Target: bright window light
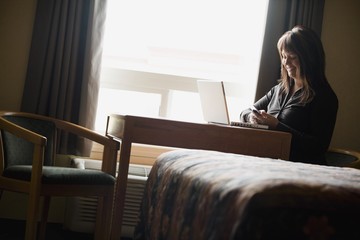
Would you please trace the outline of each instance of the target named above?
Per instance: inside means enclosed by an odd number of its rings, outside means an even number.
[[[199,95],[198,93],[189,92],[181,91],[171,91],[171,97],[169,103],[170,104],[168,116],[169,118],[178,120],[196,122],[204,122],[201,107]]]
[[[112,113],[129,114],[147,116],[158,116],[181,120],[199,122],[203,121],[200,100],[197,92],[196,83],[197,79],[219,80],[228,83],[230,116],[236,120],[238,113],[242,108],[251,104],[255,96],[266,17],[268,0],[145,0],[108,0],[103,47],[102,69],[100,80],[100,91],[96,121],[96,129],[104,129],[106,125],[106,116]]]
[[[95,129],[99,131],[104,131],[106,126],[107,116],[111,114],[137,115],[140,116],[157,117],[159,113],[159,109],[161,98],[160,94],[148,93],[115,89],[101,88],[99,94],[99,100],[97,110],[97,116],[95,124]]]
[[[104,43],[103,64],[107,66],[140,71],[168,74],[198,78],[215,79],[230,81],[241,81],[241,79],[253,79],[257,77],[257,72],[262,45],[268,0],[258,0],[254,1],[242,0],[231,1],[223,0],[187,0],[171,1],[109,0]]]

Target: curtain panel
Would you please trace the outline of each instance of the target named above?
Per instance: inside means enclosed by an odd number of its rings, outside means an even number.
[[[255,101],[257,100],[267,93],[277,82],[280,77],[280,60],[277,48],[277,42],[284,32],[289,30],[296,25],[303,25],[313,29],[320,37],[321,35],[323,14],[324,4],[324,0],[269,0],[268,13],[266,23],[263,46],[260,64],[258,82],[256,93]]]
[[[21,111],[35,113],[69,121],[92,129],[94,126],[98,94],[103,30],[104,26],[106,4],[106,0],[38,0],[27,71],[22,100]],[[59,153],[78,154],[90,154],[91,144],[82,142],[82,139],[77,139],[62,133],[60,140]]]

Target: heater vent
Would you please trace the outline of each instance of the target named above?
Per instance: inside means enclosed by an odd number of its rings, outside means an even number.
[[[132,164],[130,164],[129,169],[124,211],[122,229],[122,237],[132,237],[137,221],[140,207],[148,175],[151,169],[151,166]],[[97,199],[96,197],[75,197],[67,199],[65,216],[64,227],[72,231],[88,233],[94,232],[95,222],[96,217]],[[72,161],[72,165],[77,168],[90,169],[101,169],[101,162],[97,160],[78,158],[74,158]]]

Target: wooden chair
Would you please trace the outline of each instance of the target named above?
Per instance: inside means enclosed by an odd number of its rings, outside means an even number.
[[[326,156],[326,158],[328,165],[332,166],[349,167],[360,169],[360,152],[359,152],[352,150],[337,148],[331,148],[327,151]]]
[[[51,196],[98,196],[98,205],[94,239],[108,239],[110,231],[112,210],[113,193],[115,180],[116,156],[119,149],[119,143],[107,137],[75,124],[61,120],[29,113],[13,112],[0,112],[0,190],[14,191],[29,194],[28,207],[26,221],[25,239],[44,239],[45,231]],[[101,171],[59,167],[54,166],[54,159],[56,152],[56,142],[59,130],[71,133],[86,139],[89,139],[104,146],[103,160]],[[41,218],[39,232],[37,233],[38,222]],[[42,211],[41,217],[38,215]]]

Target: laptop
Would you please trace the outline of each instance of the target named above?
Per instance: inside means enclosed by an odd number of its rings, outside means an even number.
[[[235,126],[253,128],[268,129],[269,127],[267,125],[248,123],[234,121],[230,121],[228,109],[225,92],[224,83],[221,81],[199,80],[197,82],[198,90],[200,97],[201,104],[204,120],[209,123]]]

